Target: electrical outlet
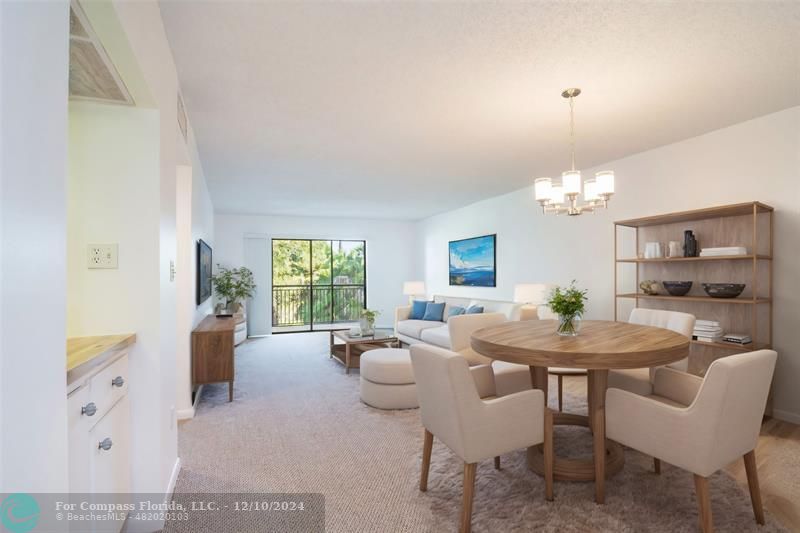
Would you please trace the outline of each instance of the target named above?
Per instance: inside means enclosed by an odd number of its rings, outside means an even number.
[[[89,244],[87,248],[87,260],[89,269],[118,269],[118,244]]]

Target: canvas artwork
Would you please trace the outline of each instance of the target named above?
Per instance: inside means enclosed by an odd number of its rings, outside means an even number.
[[[496,287],[496,234],[477,237],[449,242],[449,284],[456,286],[473,286]]]

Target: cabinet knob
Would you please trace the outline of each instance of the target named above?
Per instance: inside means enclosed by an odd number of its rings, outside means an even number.
[[[103,440],[99,442],[98,447],[100,449],[107,451],[111,449],[113,444],[112,440],[108,437]]]
[[[97,408],[95,403],[94,402],[90,402],[81,408],[81,414],[83,415],[90,416],[90,417],[95,415],[97,411]]]
[[[111,381],[112,386],[121,387],[123,386],[124,382],[124,380],[122,376],[117,376]]]

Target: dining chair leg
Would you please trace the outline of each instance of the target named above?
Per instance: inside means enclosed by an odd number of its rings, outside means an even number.
[[[426,429],[425,428],[424,437],[423,452],[421,472],[420,483],[420,491],[426,492],[427,486],[433,440],[433,434]]]
[[[657,458],[653,457],[654,466],[654,470],[655,474],[660,475],[661,473],[661,460]]]
[[[558,411],[561,412],[563,411],[563,378],[562,374],[557,376],[558,386]]]
[[[743,456],[748,482],[751,500],[756,522],[761,525],[765,525],[764,513],[762,503],[754,449]]]
[[[549,408],[545,408],[544,433],[544,443],[543,443],[545,486],[545,492],[546,500],[551,501],[554,499],[553,490],[554,468],[553,428],[553,415]]]
[[[695,474],[694,478],[696,490],[696,495],[698,503],[700,516],[700,525],[703,533],[712,533],[713,531],[712,512],[710,502],[709,483],[708,478]]]
[[[494,459],[494,465],[495,469],[500,470],[501,465],[500,460],[500,456],[495,456]]]
[[[476,469],[477,463],[464,463],[463,495],[463,503],[461,517],[460,533],[469,533],[471,530],[471,525],[472,507],[474,492]]]

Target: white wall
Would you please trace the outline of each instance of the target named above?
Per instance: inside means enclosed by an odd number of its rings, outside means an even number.
[[[796,386],[800,373],[800,294],[796,289],[800,267],[800,130],[800,106],[583,171],[587,176],[599,170],[610,169],[616,172],[617,190],[608,211],[577,217],[543,216],[530,187],[420,221],[418,228],[424,261],[426,283],[430,292],[475,295],[504,299],[512,298],[515,283],[542,281],[565,284],[574,279],[590,292],[586,318],[613,319],[613,220],[755,200],[775,206],[774,317],[774,346],[780,352],[774,385],[774,414],[800,423],[800,391]],[[448,287],[447,241],[488,233],[497,233],[498,286],[494,288]]]
[[[72,102],[70,106],[70,164],[68,240],[68,336],[85,336],[132,332],[137,333],[137,341],[130,351],[130,378],[132,458],[132,482],[137,491],[163,492],[160,464],[152,459],[161,456],[162,425],[160,415],[164,407],[158,380],[161,370],[161,324],[159,312],[160,208],[159,114],[157,110],[99,104]],[[86,246],[90,243],[119,243],[118,270],[89,270],[86,265]],[[174,393],[167,401],[174,401]]]
[[[244,264],[244,235],[263,235],[268,239],[283,238],[355,239],[367,241],[367,307],[380,310],[381,314],[377,321],[380,326],[393,324],[394,308],[407,302],[401,291],[403,282],[416,278],[416,263],[415,224],[410,222],[378,220],[273,216],[228,215],[217,213],[215,217],[215,237],[214,262],[227,266],[240,266]],[[271,297],[266,300],[271,304]]]
[[[68,1],[46,2],[0,2],[0,80],[2,85],[0,167],[0,402],[0,492],[64,492],[67,488],[65,332],[66,183],[67,155]]]

